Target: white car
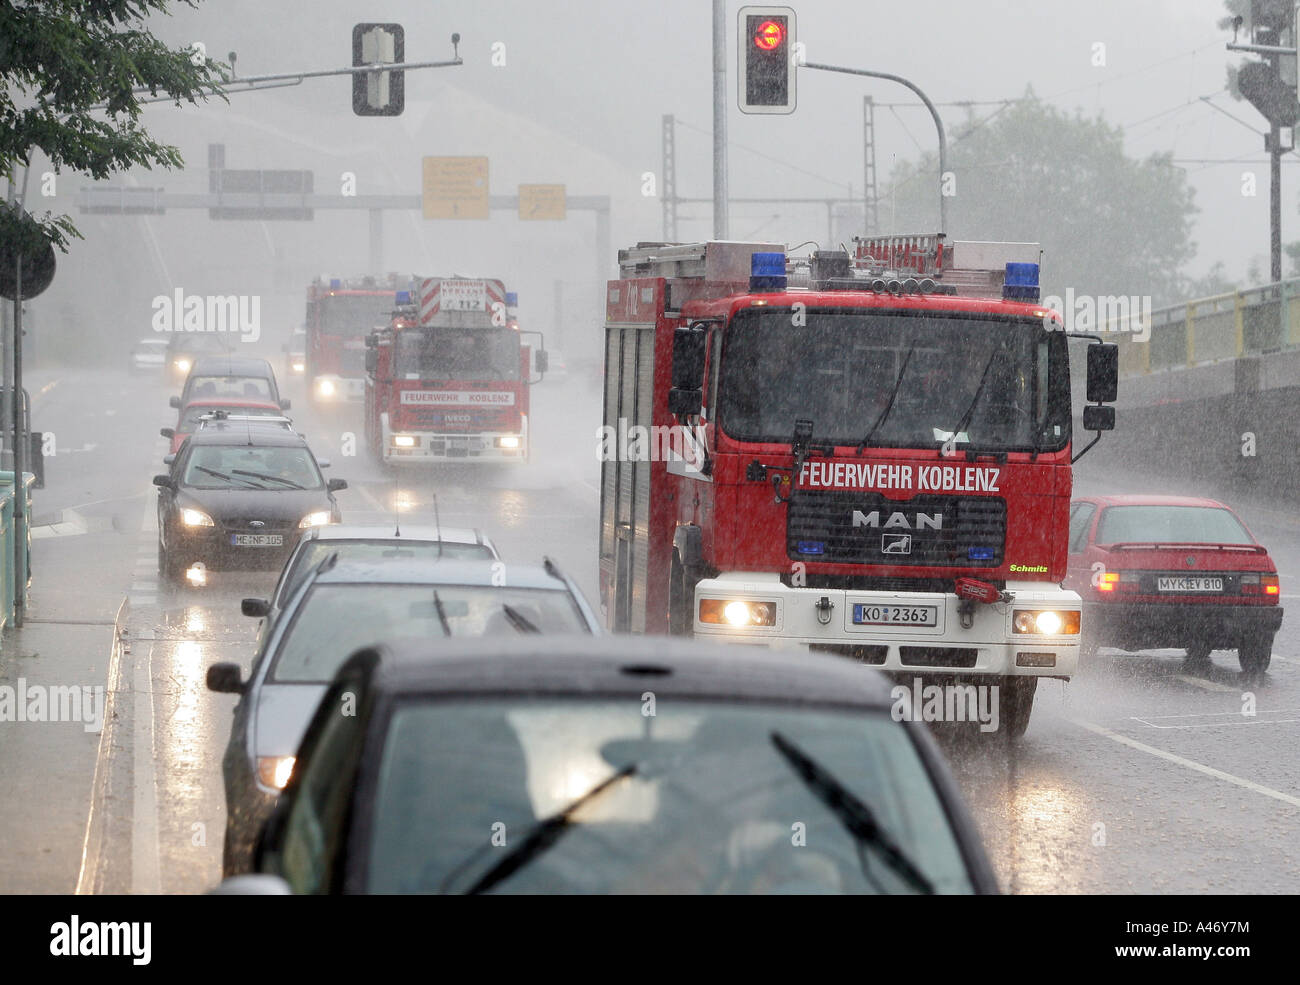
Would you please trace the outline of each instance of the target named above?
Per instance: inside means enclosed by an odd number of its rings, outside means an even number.
[[[143,373],[156,374],[160,375],[166,363],[168,344],[167,338],[143,338],[133,345],[128,360],[128,372],[134,374]]]

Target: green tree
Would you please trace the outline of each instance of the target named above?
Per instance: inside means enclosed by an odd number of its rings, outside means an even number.
[[[192,103],[214,92],[220,95],[221,66],[194,50],[169,48],[145,29],[145,20],[153,13],[166,14],[172,0],[0,0],[0,177],[12,180],[38,150],[57,171],[69,170],[100,179],[134,166],[175,168],[184,164],[177,148],[155,141],[139,123],[140,107],[136,88]],[[27,218],[10,209],[0,208],[0,242],[21,243],[28,249],[50,242],[66,252],[71,237],[81,237],[70,217],[45,213]],[[199,0],[181,0],[194,7]]]
[[[1156,306],[1180,299],[1180,267],[1195,255],[1190,233],[1196,209],[1183,171],[1173,166],[1170,153],[1135,161],[1124,153],[1122,131],[1100,119],[1068,114],[1029,93],[984,120],[970,120],[950,137],[948,169],[955,175],[955,194],[948,199],[949,240],[991,240],[1037,242],[1044,248],[1043,294],[1064,296],[1066,288],[1089,295],[1151,295]],[[936,154],[895,167],[881,200],[882,219],[898,233],[938,228],[938,188]]]

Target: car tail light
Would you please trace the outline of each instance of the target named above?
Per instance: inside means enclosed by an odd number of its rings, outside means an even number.
[[[1280,596],[1280,587],[1279,576],[1275,574],[1246,574],[1241,576],[1241,594],[1246,595],[1262,595],[1276,597]]]
[[[1137,572],[1114,572],[1108,571],[1101,574],[1096,586],[1099,592],[1126,592],[1135,593],[1139,591],[1141,575]]]

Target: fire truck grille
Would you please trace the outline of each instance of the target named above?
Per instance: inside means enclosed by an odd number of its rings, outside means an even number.
[[[796,561],[932,567],[993,568],[1003,563],[1006,523],[1006,503],[998,497],[917,496],[906,502],[889,501],[877,493],[836,490],[797,491],[787,510],[787,553]]]

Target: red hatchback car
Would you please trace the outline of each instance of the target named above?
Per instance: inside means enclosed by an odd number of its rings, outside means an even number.
[[[275,403],[259,400],[202,398],[186,404],[179,412],[176,428],[162,428],[160,434],[171,439],[170,453],[175,454],[186,439],[197,429],[200,416],[217,411],[225,411],[232,415],[259,416],[283,416],[285,412]]]
[[[1236,649],[1243,672],[1256,674],[1268,668],[1273,640],[1282,622],[1279,580],[1273,560],[1231,509],[1215,500],[1188,497],[1129,495],[1079,498],[1070,506],[1068,587],[1083,598],[1082,646],[1085,656],[1101,645],[1132,651],[1162,648],[1184,648],[1189,663],[1205,663],[1215,649]]]

